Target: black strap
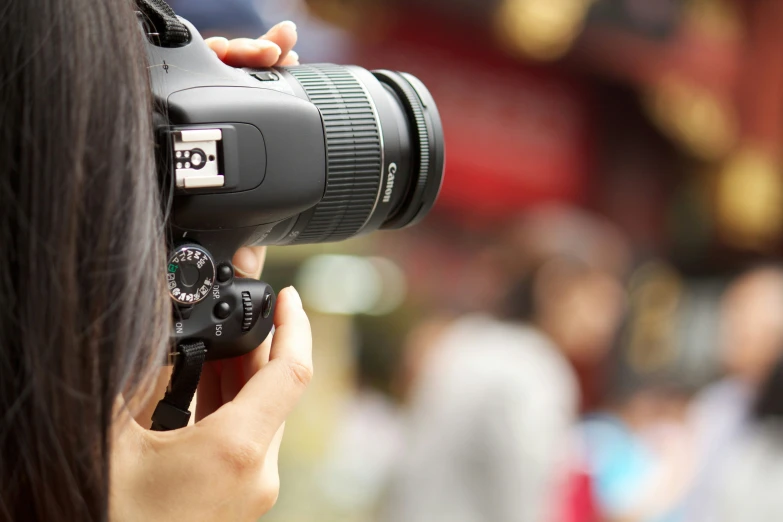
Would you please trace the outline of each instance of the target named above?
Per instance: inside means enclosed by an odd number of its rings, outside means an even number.
[[[195,394],[200,378],[207,351],[205,345],[201,340],[190,344],[179,344],[177,351],[177,356],[169,387],[164,397],[158,404],[152,416],[152,430],[159,431],[165,431],[177,429],[187,426],[191,415],[189,408]]]
[[[136,0],[136,4],[158,33],[160,44],[165,47],[175,47],[183,45],[190,41],[190,33],[184,24],[179,20],[171,7],[167,4],[165,0]]]

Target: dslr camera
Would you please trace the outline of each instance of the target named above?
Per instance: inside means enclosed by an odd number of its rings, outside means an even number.
[[[170,254],[166,269],[169,293],[174,307],[175,343],[203,342],[208,360],[240,356],[256,348],[271,332],[275,293],[267,283],[237,276],[231,263],[234,252],[243,245],[292,245],[338,241],[382,229],[396,229],[416,224],[431,210],[440,189],[444,167],[444,141],[440,117],[432,97],[422,82],[407,73],[327,64],[241,70],[222,64],[190,22],[176,16],[162,0],[138,0],[140,25],[147,42],[150,76],[155,106],[158,167],[168,202]]]

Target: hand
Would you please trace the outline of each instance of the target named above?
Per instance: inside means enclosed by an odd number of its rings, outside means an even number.
[[[222,61],[229,65],[236,67],[254,67],[258,68],[287,65],[298,65],[298,53],[292,50],[297,40],[296,26],[290,20],[276,25],[265,35],[257,39],[242,38],[231,40],[219,37],[207,38],[206,42]]]
[[[277,460],[286,417],[297,402],[312,375],[312,342],[309,323],[295,289],[289,288],[280,292],[274,318],[276,333],[250,354],[230,360],[212,362],[205,365],[197,395],[195,425],[172,432],[147,432],[151,408],[139,415],[139,422],[129,416],[123,402],[116,425],[112,458],[112,520],[121,521],[139,520],[204,521],[256,520],[274,505],[279,489]],[[295,25],[283,21],[258,40],[211,38],[206,41],[221,60],[235,67],[263,67],[298,64],[298,55],[292,50],[297,38]],[[237,275],[259,278],[265,258],[265,247],[244,247],[232,259]],[[152,409],[162,395],[170,374],[170,368],[158,379],[161,386],[151,402]]]
[[[169,432],[155,432],[144,429],[120,406],[114,426],[111,475],[111,520],[116,521],[132,521],[165,520],[169,522],[253,521],[274,506],[278,494],[277,455],[284,421],[308,384],[312,374],[312,352],[310,326],[296,291],[289,287],[280,292],[275,312],[275,335],[269,346],[269,363],[263,364],[266,354],[223,361],[217,372],[212,364],[204,370],[203,385],[215,394],[205,395],[199,390],[200,419],[192,426]],[[230,387],[240,383],[241,387],[235,390]]]

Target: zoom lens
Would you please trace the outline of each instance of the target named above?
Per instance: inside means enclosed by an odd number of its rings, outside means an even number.
[[[432,96],[419,80],[408,74],[382,70],[372,72],[356,66],[318,65],[303,65],[283,68],[281,72],[292,86],[300,90],[321,112],[326,142],[326,185],[322,200],[314,207],[278,225],[268,237],[276,244],[297,244],[338,241],[380,229],[397,229],[419,222],[434,205],[440,189],[444,167],[444,140],[441,121]]]

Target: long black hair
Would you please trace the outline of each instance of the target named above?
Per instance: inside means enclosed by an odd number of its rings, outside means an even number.
[[[108,519],[110,435],[118,395],[136,390],[163,356],[167,343],[169,326],[162,277],[164,236],[152,147],[151,100],[142,41],[130,0],[0,0],[0,520],[101,521]]]
[[[783,358],[776,363],[776,364],[762,386],[755,404],[755,410],[754,412],[759,420],[768,420],[773,419],[779,421],[783,421]]]

